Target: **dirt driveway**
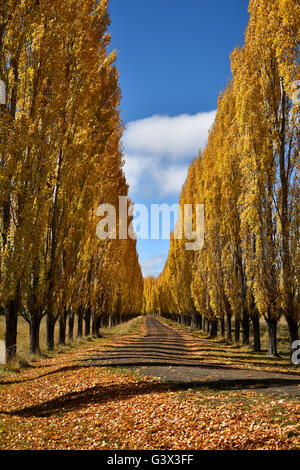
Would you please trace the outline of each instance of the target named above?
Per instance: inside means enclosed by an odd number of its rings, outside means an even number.
[[[116,347],[96,356],[89,357],[90,364],[94,366],[100,366],[119,367],[132,369],[142,375],[158,377],[164,381],[176,383],[181,387],[204,387],[219,390],[245,390],[249,389],[253,391],[294,396],[300,396],[300,375],[263,372],[247,369],[233,368],[225,365],[205,362],[198,359],[193,359],[193,355],[182,335],[176,330],[165,325],[156,317],[146,317],[145,321],[146,333],[141,339],[129,345]]]

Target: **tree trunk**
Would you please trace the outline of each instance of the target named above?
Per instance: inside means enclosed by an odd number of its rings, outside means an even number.
[[[273,318],[269,316],[267,320],[268,329],[269,345],[268,356],[274,357],[278,357],[277,346],[277,326],[278,320]]]
[[[299,340],[298,321],[291,316],[287,316],[286,319],[288,325],[290,338],[290,346],[291,360],[295,349],[294,343]]]
[[[227,341],[230,342],[232,341],[232,326],[231,321],[232,315],[231,313],[227,313],[226,316],[226,325]]]
[[[104,315],[102,319],[102,326],[103,328],[107,328],[108,326],[108,316],[106,315]]]
[[[82,338],[83,334],[83,313],[81,308],[79,308],[77,318],[77,338]]]
[[[91,329],[90,326],[91,314],[90,309],[88,309],[85,314],[84,318],[85,322],[85,336],[89,336],[90,334]]]
[[[242,343],[245,347],[246,346],[250,344],[250,319],[248,311],[246,309],[243,311],[242,324]]]
[[[102,336],[100,332],[101,324],[101,317],[99,314],[96,319],[96,334],[98,338],[101,338]]]
[[[51,313],[49,313],[47,314],[46,323],[46,338],[47,346],[48,350],[53,351],[54,349],[54,330],[56,321],[54,317]]]
[[[59,342],[58,340],[59,345],[66,345],[66,326],[67,312],[65,311],[60,315],[59,320]]]
[[[236,316],[235,319],[235,342],[238,343],[240,342],[240,322],[238,318]]]
[[[253,331],[253,337],[254,341],[253,346],[253,350],[256,352],[261,352],[260,330],[260,323],[259,316],[258,312],[254,313],[253,313],[251,317],[252,321]]]
[[[220,334],[221,338],[224,338],[225,336],[225,320],[223,315],[220,320]]]
[[[32,314],[31,316],[29,325],[30,329],[30,354],[40,354],[40,327],[41,319],[39,315],[40,314]]]
[[[99,331],[101,323],[101,319],[100,315],[94,314],[93,313],[92,320],[92,335],[100,339],[101,335]]]
[[[213,339],[217,337],[218,327],[218,319],[213,319],[215,320],[211,320],[210,338],[211,339]]]
[[[74,314],[73,312],[69,312],[68,319],[68,333],[69,341],[72,342],[73,342],[74,336]]]
[[[92,316],[92,334],[93,336],[97,336],[97,317],[96,313],[93,313]]]
[[[6,322],[5,342],[6,356],[6,363],[10,362],[16,358],[17,350],[17,333],[18,311],[18,302],[15,300],[11,300],[5,310]]]

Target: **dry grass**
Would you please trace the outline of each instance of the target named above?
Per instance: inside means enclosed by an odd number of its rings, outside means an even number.
[[[117,345],[122,343],[124,335],[134,340],[136,336],[141,334],[142,323],[143,317],[137,317],[125,323],[116,326],[112,328],[104,328],[100,330],[103,337],[101,339],[97,339],[90,336],[79,339],[73,338],[75,342],[70,342],[66,336],[66,346],[61,346],[57,344],[58,338],[58,321],[55,327],[55,350],[52,352],[47,351],[46,344],[46,320],[44,317],[41,323],[40,334],[41,357],[51,357],[56,354],[66,352],[71,349],[80,347],[91,341],[100,341],[105,348],[106,343],[113,341]],[[8,370],[15,370],[27,365],[40,359],[39,356],[30,356],[29,325],[21,316],[18,321],[17,352],[17,360],[12,364],[4,366],[0,365],[0,374]],[[0,340],[4,341],[5,335],[5,317],[0,315]],[[74,325],[74,337],[76,336],[76,325]]]
[[[23,318],[19,316],[18,323],[17,348],[19,357],[24,359],[28,357],[29,353],[29,347],[30,343],[29,338],[29,325]],[[47,319],[43,318],[41,323],[40,336],[40,343],[42,351],[46,350],[46,320]],[[5,334],[5,317],[0,315],[0,340],[4,340]],[[58,339],[58,321],[55,327],[55,338]]]

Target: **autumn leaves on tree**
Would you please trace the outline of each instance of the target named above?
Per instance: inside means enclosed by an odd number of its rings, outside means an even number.
[[[264,318],[268,326],[270,355],[277,356],[276,330],[279,319],[284,316],[288,325],[291,345],[297,340],[300,319],[299,302],[299,124],[300,106],[293,99],[295,81],[300,79],[299,60],[300,31],[299,26],[299,3],[295,0],[251,0],[249,6],[250,18],[243,47],[234,50],[231,57],[233,78],[219,98],[217,115],[205,150],[191,165],[186,182],[181,193],[180,204],[191,203],[205,204],[205,245],[201,251],[191,253],[184,250],[182,241],[175,240],[171,234],[171,248],[166,265],[155,286],[145,292],[146,296],[153,292],[160,313],[178,320],[201,323],[203,317],[205,331],[209,322],[210,336],[215,337],[220,323],[222,337],[226,327],[227,340],[232,340],[231,322],[235,319],[235,338],[238,342],[241,328],[243,345],[249,344],[250,321],[252,322],[254,350],[260,351],[259,317]],[[155,300],[146,299],[146,305],[152,305]]]
[[[159,279],[145,279],[143,306],[143,281],[134,239],[122,240],[99,240],[96,235],[97,207],[103,203],[118,207],[118,198],[129,194],[123,170],[123,156],[120,144],[123,128],[119,113],[120,93],[114,53],[109,50],[107,0],[52,0],[0,0],[0,78],[7,86],[6,104],[0,107],[0,305],[6,316],[6,348],[8,361],[16,356],[18,316],[22,315],[29,324],[31,353],[39,353],[39,332],[42,318],[46,316],[48,349],[54,349],[54,327],[59,323],[59,344],[65,344],[67,324],[69,339],[73,341],[75,320],[77,324],[77,335],[99,335],[100,326],[116,324],[140,313],[156,313],[187,322],[216,336],[219,328],[223,337],[249,344],[252,323],[254,351],[260,351],[260,321],[263,317],[268,325],[270,355],[277,356],[276,330],[279,319],[286,318],[291,344],[298,339],[299,320],[299,105],[294,99],[294,83],[300,79],[299,60],[299,3],[295,0],[250,0],[250,18],[243,47],[234,50],[231,57],[233,78],[219,97],[217,115],[205,149],[191,164],[180,198],[180,204],[205,204],[205,245],[200,251],[187,251],[184,242],[171,234],[169,258]],[[235,339],[232,333],[233,319],[235,323]]]
[[[68,1],[6,0],[0,2],[0,46],[1,52],[0,77],[7,85],[7,106],[1,106],[0,129],[1,238],[0,242],[1,270],[1,302],[6,314],[6,339],[7,361],[16,355],[17,316],[22,315],[30,325],[30,346],[32,354],[39,351],[39,327],[43,315],[47,317],[47,342],[49,350],[54,348],[54,325],[59,321],[59,341],[64,344],[67,319],[69,324],[69,336],[73,336],[74,314],[78,321],[77,335],[82,335],[83,319],[85,323],[85,333],[89,335],[91,320],[93,334],[97,335],[102,322],[110,315],[113,323],[141,312],[142,278],[134,240],[126,240],[121,243],[113,240],[99,241],[96,235],[96,209],[101,202],[117,204],[119,195],[127,195],[128,189],[122,168],[123,164],[120,142],[122,127],[118,109],[120,98],[117,70],[114,65],[115,53],[108,53],[109,43],[107,1],[84,0]]]

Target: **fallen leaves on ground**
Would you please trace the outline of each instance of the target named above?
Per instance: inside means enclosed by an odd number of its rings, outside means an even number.
[[[184,390],[150,377],[140,377],[124,370],[91,366],[86,358],[102,350],[109,343],[98,340],[79,349],[39,362],[33,367],[0,380],[0,449],[139,449],[175,449],[300,449],[300,407],[295,399],[262,395],[252,392],[218,392],[205,389],[192,389]]]

